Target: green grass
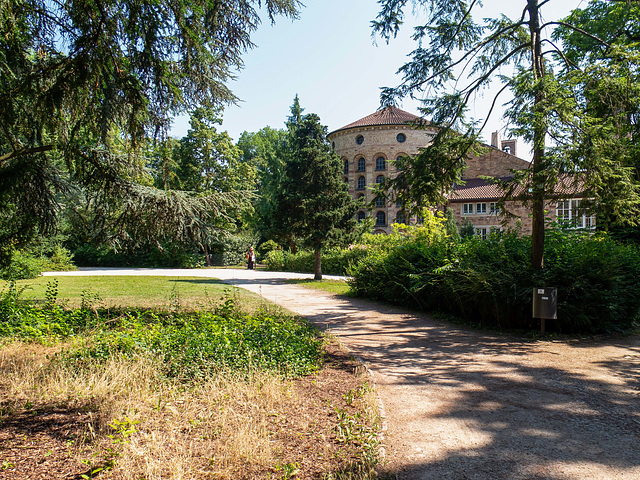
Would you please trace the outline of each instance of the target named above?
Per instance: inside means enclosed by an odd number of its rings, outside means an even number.
[[[293,279],[291,280],[287,280],[287,283],[296,284],[309,288],[325,291],[337,295],[350,295],[350,286],[345,281],[324,279],[319,281],[310,279]]]
[[[144,309],[174,307],[178,306],[188,309],[206,308],[219,303],[220,299],[226,292],[232,289],[234,297],[243,308],[252,311],[264,303],[260,297],[248,291],[229,286],[216,279],[197,277],[131,276],[49,276],[15,282],[20,287],[27,287],[20,297],[25,300],[45,301],[47,284],[55,279],[58,283],[57,299],[73,308],[81,305],[83,294],[93,305],[105,307],[130,307]],[[8,284],[0,280],[0,291],[6,290]]]

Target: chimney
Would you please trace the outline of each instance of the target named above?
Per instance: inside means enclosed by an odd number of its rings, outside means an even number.
[[[506,153],[510,154],[514,156],[517,156],[517,141],[514,139],[511,139],[507,140],[502,140],[501,143],[501,150]]]
[[[501,149],[501,136],[500,132],[496,131],[497,132],[492,132],[491,137],[491,146],[496,148]]]

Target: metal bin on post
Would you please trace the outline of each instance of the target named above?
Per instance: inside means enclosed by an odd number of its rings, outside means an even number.
[[[557,288],[553,287],[546,287],[544,288],[533,288],[533,318],[537,318],[541,319],[541,333],[545,333],[545,319],[557,319]]]

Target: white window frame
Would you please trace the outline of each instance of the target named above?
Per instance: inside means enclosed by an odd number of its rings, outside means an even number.
[[[476,212],[474,212],[478,215],[485,215],[487,212],[487,203],[485,202],[481,202],[483,203],[476,203]]]
[[[502,231],[502,226],[498,225],[474,225],[475,235],[485,241],[493,232],[497,232]]]
[[[462,206],[462,215],[472,215],[474,212],[474,204],[472,203],[463,203]]]
[[[580,229],[593,230],[596,226],[596,219],[594,214],[588,214],[586,210],[580,207],[583,199],[579,198],[571,199],[558,201],[556,205],[556,221],[563,224],[567,225],[567,228],[574,229]]]
[[[493,215],[497,215],[500,214],[501,210],[497,202],[490,202],[489,205],[489,214]]]

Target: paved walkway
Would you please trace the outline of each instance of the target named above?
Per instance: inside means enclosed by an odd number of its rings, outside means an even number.
[[[257,293],[329,329],[371,369],[384,405],[388,427],[385,437],[389,470],[398,471],[401,479],[457,480],[570,479],[640,479],[640,337],[616,338],[599,341],[532,341],[469,330],[436,321],[427,316],[363,300],[343,298],[283,282],[283,278],[301,277],[302,275],[228,269],[174,271],[138,269],[124,274],[211,276]],[[120,270],[111,270],[105,274],[123,274]]]

